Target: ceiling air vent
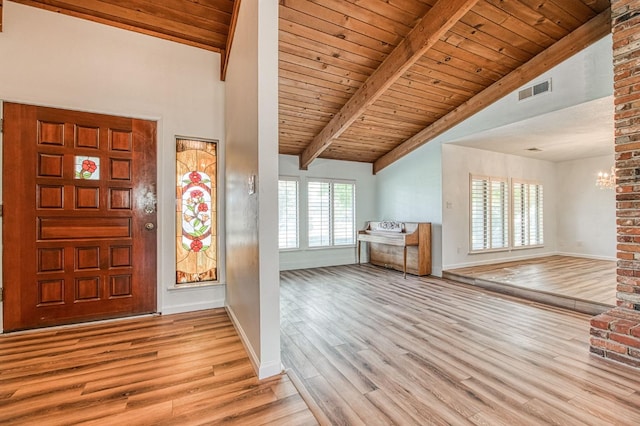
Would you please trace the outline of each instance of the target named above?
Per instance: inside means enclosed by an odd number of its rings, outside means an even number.
[[[551,78],[540,83],[527,87],[523,89],[518,92],[519,101],[544,93],[551,91]]]

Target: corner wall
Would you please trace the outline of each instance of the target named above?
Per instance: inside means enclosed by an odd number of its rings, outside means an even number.
[[[616,260],[616,232],[615,189],[599,189],[595,185],[598,171],[609,172],[614,163],[614,155],[609,155],[556,163],[557,185],[557,248],[558,254],[608,260]]]
[[[442,180],[441,143],[434,141],[419,148],[410,155],[402,158],[389,166],[376,175],[376,191],[378,195],[377,210],[377,220],[394,220],[406,222],[430,222],[432,226],[432,276],[442,276]]]
[[[277,77],[278,40],[277,36],[278,0],[245,1],[241,5],[226,79],[226,200],[227,308],[245,345],[260,379],[279,373],[282,369],[280,359],[278,247],[277,234],[278,225],[277,186],[278,176]],[[252,176],[255,183],[255,193],[250,190]]]

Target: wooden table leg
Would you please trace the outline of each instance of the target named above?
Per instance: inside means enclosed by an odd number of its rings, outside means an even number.
[[[407,246],[405,245],[403,249],[403,276],[405,280],[406,278],[406,274],[407,256]]]
[[[357,253],[356,252],[357,257],[357,264],[360,264],[360,256],[361,246],[361,242],[359,239],[357,242],[357,249],[356,247]]]

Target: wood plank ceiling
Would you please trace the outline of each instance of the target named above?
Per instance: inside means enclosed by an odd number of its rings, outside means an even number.
[[[377,172],[610,32],[610,0],[279,0],[279,153],[299,155],[301,167],[306,169],[316,157],[373,163]],[[221,74],[224,78],[240,0],[122,0],[115,2],[95,0],[12,0],[18,2],[127,29],[222,53]]]
[[[317,157],[374,163],[374,173],[383,168],[610,32],[610,16],[608,0],[400,0],[280,0],[280,85],[279,89],[280,153],[301,156],[301,167],[305,168]],[[436,41],[423,34],[416,44],[415,32],[439,33]],[[408,51],[412,54],[421,49],[417,58],[406,55],[398,61],[397,50]],[[465,11],[456,17],[455,8]]]

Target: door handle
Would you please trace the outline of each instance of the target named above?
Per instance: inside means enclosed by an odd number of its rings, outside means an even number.
[[[155,229],[155,225],[153,223],[149,222],[144,225],[144,226],[146,230],[151,231]]]

